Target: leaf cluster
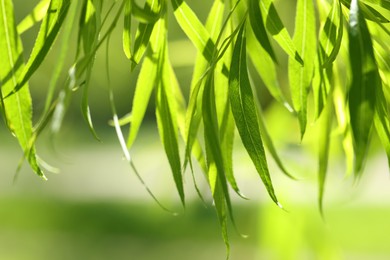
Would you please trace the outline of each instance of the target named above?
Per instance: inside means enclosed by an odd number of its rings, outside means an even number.
[[[181,202],[185,205],[185,192],[183,186],[183,176],[187,168],[193,175],[194,163],[198,163],[203,171],[211,192],[225,243],[229,249],[227,229],[228,216],[234,221],[229,189],[243,197],[235,179],[233,168],[233,142],[237,133],[271,199],[280,207],[269,172],[265,147],[285,175],[294,178],[286,169],[270,137],[257,96],[259,89],[251,81],[254,72],[261,78],[272,97],[296,117],[299,123],[301,139],[305,136],[309,112],[314,114],[314,123],[319,124],[318,155],[318,199],[321,212],[325,184],[332,131],[337,128],[341,137],[349,172],[353,172],[356,178],[360,177],[364,167],[370,142],[374,134],[378,136],[390,160],[389,88],[390,84],[390,30],[389,26],[390,0],[297,0],[293,36],[287,31],[273,0],[214,0],[205,23],[201,22],[196,13],[185,0],[147,0],[143,1],[125,0],[110,1],[94,0],[73,1],[67,0],[41,0],[31,12],[19,24],[15,23],[13,1],[0,0],[0,110],[7,127],[18,140],[27,160],[34,172],[45,179],[34,143],[44,127],[58,133],[74,92],[82,91],[82,113],[92,134],[98,139],[93,124],[88,100],[96,52],[105,44],[109,47],[111,33],[116,29],[122,30],[123,50],[133,69],[140,67],[131,110],[125,117],[119,118],[116,111],[113,88],[109,85],[109,97],[115,130],[126,159],[150,194],[157,200],[142,179],[133,162],[130,151],[138,134],[153,92],[158,129]],[[172,13],[182,30],[197,50],[189,97],[184,96],[170,61],[168,33],[170,26],[167,16]],[[28,82],[47,56],[60,33],[60,54],[48,85],[45,109],[34,126],[32,120],[32,104]],[[280,55],[275,50],[276,45],[288,56],[289,96],[282,92],[279,74]],[[29,60],[24,62],[22,34],[36,25],[40,26]],[[71,33],[77,27],[77,50],[72,67],[66,67],[65,60],[72,40]],[[62,71],[69,72],[66,82],[58,83]],[[127,139],[122,132],[123,127],[130,127]],[[248,69],[249,58],[255,69],[250,73]],[[308,106],[308,100],[312,97],[312,105]]]

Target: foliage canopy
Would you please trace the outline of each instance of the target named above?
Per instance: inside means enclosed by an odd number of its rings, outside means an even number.
[[[88,95],[96,53],[106,42],[108,50],[110,36],[115,29],[123,31],[123,50],[133,69],[140,66],[132,107],[127,116],[119,119],[116,111],[113,91],[110,85],[109,97],[115,129],[126,159],[148,191],[153,196],[134,166],[129,152],[138,134],[149,102],[154,91],[157,123],[161,139],[182,204],[186,204],[182,175],[188,167],[193,171],[193,158],[201,166],[210,187],[225,242],[228,248],[227,221],[229,215],[233,219],[229,188],[242,196],[235,179],[232,160],[234,136],[236,130],[272,200],[279,205],[268,168],[265,147],[283,172],[293,178],[286,169],[269,135],[257,96],[258,88],[253,86],[252,76],[248,69],[248,58],[274,99],[295,115],[299,123],[301,139],[305,136],[308,112],[314,113],[315,122],[319,124],[318,159],[319,206],[321,210],[325,183],[332,130],[337,128],[340,132],[348,169],[357,178],[361,176],[372,136],[377,134],[390,159],[389,89],[390,85],[390,25],[390,0],[297,0],[293,37],[289,34],[272,0],[214,0],[205,23],[201,22],[186,0],[147,0],[143,1],[125,0],[110,1],[94,0],[75,1],[65,0],[41,0],[26,18],[16,25],[12,0],[0,0],[0,105],[2,117],[8,129],[18,140],[33,171],[45,179],[35,147],[35,141],[45,127],[58,132],[74,91],[82,91],[82,113],[92,134],[97,138],[90,113]],[[176,77],[168,53],[168,31],[170,27],[167,16],[172,13],[180,27],[197,50],[189,97],[185,97]],[[32,123],[32,103],[28,83],[47,55],[61,33],[61,52],[48,85],[45,107],[38,122]],[[280,62],[275,48],[277,44],[288,57],[289,96],[280,87],[276,68]],[[29,59],[24,62],[22,34],[37,24],[41,24]],[[77,49],[73,65],[69,68],[64,64],[75,23],[78,30]],[[67,82],[59,83],[61,71],[68,71]],[[122,127],[130,126],[127,139],[123,136]],[[185,144],[185,150],[181,151],[180,141]]]

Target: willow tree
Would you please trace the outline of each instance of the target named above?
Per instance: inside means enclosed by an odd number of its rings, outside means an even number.
[[[132,69],[140,66],[134,97],[129,106],[129,115],[119,119],[116,111],[113,91],[110,85],[109,99],[116,133],[125,157],[140,181],[144,182],[134,166],[130,152],[143,120],[153,92],[159,134],[181,202],[185,206],[185,195],[182,175],[186,172],[193,173],[193,166],[196,162],[203,171],[211,192],[225,243],[229,247],[227,229],[228,216],[233,220],[229,189],[242,196],[235,179],[232,159],[234,138],[237,133],[271,199],[280,207],[268,168],[265,147],[283,172],[290,177],[268,133],[257,95],[260,87],[254,87],[248,69],[249,58],[255,70],[274,99],[294,115],[299,123],[301,139],[305,136],[308,113],[314,114],[314,121],[319,124],[318,155],[318,200],[321,211],[324,191],[332,128],[340,130],[347,165],[357,179],[362,173],[372,135],[378,135],[389,159],[390,153],[389,97],[390,77],[390,25],[390,0],[297,0],[293,36],[288,32],[272,0],[213,0],[206,20],[203,24],[186,0],[147,0],[143,1],[125,0],[108,1],[96,0],[73,1],[67,0],[41,0],[27,17],[19,23],[15,23],[13,1],[0,0],[0,58],[1,114],[7,128],[17,139],[32,170],[46,180],[34,144],[44,128],[58,132],[74,92],[82,92],[82,113],[92,134],[97,137],[90,112],[88,96],[96,52],[109,42],[112,31],[123,30],[123,50]],[[172,21],[167,19],[171,13],[197,52],[190,86],[180,86],[170,61],[168,32]],[[60,53],[48,85],[45,107],[36,122],[32,122],[32,101],[29,89],[29,80],[42,63],[60,34]],[[275,50],[277,45],[288,58],[289,94],[282,90],[278,78],[280,59]],[[29,58],[25,62],[21,35],[34,26],[40,26]],[[71,41],[76,41],[77,48],[72,67],[65,64]],[[68,76],[65,82],[60,82],[60,74],[66,70]],[[183,96],[183,89],[190,87],[189,97]],[[127,138],[122,132],[123,127],[130,127]],[[73,40],[72,33],[77,29],[78,38]],[[149,193],[155,198],[145,184]]]

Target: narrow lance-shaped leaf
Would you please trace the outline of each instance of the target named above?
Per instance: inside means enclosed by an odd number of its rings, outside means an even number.
[[[310,89],[314,71],[314,64],[313,59],[316,55],[316,35],[314,6],[312,0],[298,0],[297,5],[294,36],[293,40],[296,47],[299,51],[303,59],[305,64],[303,67],[290,57],[289,62],[289,67],[288,72],[293,106],[297,114],[300,125],[301,135],[301,140],[303,137],[306,129],[307,119],[307,96]]]
[[[235,45],[230,69],[229,86],[229,97],[233,114],[237,128],[244,146],[253,162],[272,200],[280,206],[274,191],[268,168],[266,157],[262,142],[256,110],[254,99],[248,76],[246,60],[246,40],[244,35],[245,27],[243,26],[240,30]]]
[[[183,0],[172,0],[172,6],[174,10],[174,14],[177,21],[182,29],[195,46],[199,52],[203,54],[206,60],[210,61],[212,57],[214,50],[214,44],[210,37],[208,32],[192,10]]]
[[[378,5],[388,10],[390,10],[390,0],[365,0],[365,2],[372,4]]]
[[[263,81],[272,96],[279,102],[285,106],[288,111],[293,112],[293,108],[291,106],[287,101],[284,95],[281,90],[279,82],[277,76],[275,63],[269,55],[258,42],[255,37],[251,26],[247,26],[247,51],[252,62],[257,72]]]
[[[198,129],[201,122],[201,112],[202,101],[201,97],[203,92],[203,88],[204,82],[203,78],[208,66],[209,66],[210,60],[206,60],[202,53],[198,52],[196,59],[192,78],[189,102],[186,117],[185,141],[186,145],[186,152],[184,162],[184,170],[186,167],[189,161],[192,166],[191,157],[191,152],[201,156],[203,152],[197,148],[201,147],[194,148],[193,146],[196,142]],[[220,0],[215,0],[206,22],[206,29],[209,33],[213,41],[216,39],[220,32],[224,11],[224,3]]]
[[[98,44],[101,27],[102,0],[88,0],[85,5],[84,24],[81,31],[80,31],[83,42],[84,54],[88,56],[93,56],[96,54],[92,52]],[[85,83],[83,87],[83,91],[81,107],[82,109],[82,114],[88,125],[89,129],[96,139],[99,140],[99,138],[94,128],[90,111],[89,102],[89,92],[90,82],[92,71],[94,64],[94,57],[89,62],[87,66],[85,79]]]
[[[150,40],[150,39],[155,23],[144,23],[140,22],[138,26],[134,43],[132,60],[133,62],[131,67],[132,71],[141,60],[144,55]],[[160,12],[161,7],[160,2],[162,1],[158,0],[146,0],[144,8],[156,13]]]
[[[108,53],[109,47],[109,40],[107,41],[106,60],[108,87],[109,101],[113,118],[112,122],[116,132],[118,140],[122,149],[125,158],[134,172],[136,176],[143,186],[148,193],[154,200],[162,209],[175,215],[177,214],[168,209],[160,202],[147,185],[139,173],[131,157],[126,144],[120,125],[121,122],[118,118],[116,109],[115,104],[113,87],[112,87],[109,75],[109,57]]]
[[[32,27],[37,23],[41,21],[45,16],[47,12],[47,10],[49,6],[50,0],[41,0],[35,7],[29,15],[28,15],[18,24],[17,29],[19,35],[20,35]]]
[[[352,72],[352,82],[348,94],[349,100],[349,111],[354,142],[355,158],[355,175],[361,172],[369,144],[371,130],[373,122],[374,116],[377,89],[380,85],[380,79],[373,51],[372,41],[367,26],[366,22],[360,9],[358,0],[352,0],[350,8],[350,17],[348,30],[349,34],[349,42],[350,64]]]
[[[242,197],[245,198],[240,191],[234,176],[233,171],[233,154],[234,136],[235,128],[234,119],[231,111],[228,93],[228,73],[223,73],[225,63],[226,64],[231,64],[231,54],[232,48],[229,48],[228,52],[217,64],[216,70],[214,72],[215,85],[216,109],[218,118],[220,118],[219,123],[220,134],[221,142],[221,150],[222,150],[225,168],[225,173],[228,181],[230,185],[237,194]]]
[[[49,85],[46,98],[44,112],[41,114],[43,119],[48,112],[52,104],[54,94],[56,86],[62,70],[64,69],[65,60],[69,54],[69,49],[71,37],[72,30],[75,21],[78,8],[81,2],[75,3],[77,2],[72,2],[69,11],[67,19],[64,24],[60,54],[55,65]]]
[[[341,4],[339,0],[335,0],[329,13],[326,19],[324,26],[321,28],[319,40],[319,51],[321,62],[321,67],[328,67],[336,58],[340,49],[341,44],[343,35],[343,19],[342,8]]]
[[[18,82],[19,77],[23,72],[24,67],[23,58],[23,49],[21,41],[17,32],[14,17],[14,13],[12,1],[8,0],[0,0],[0,71],[1,103],[1,108],[4,115],[6,123],[10,130],[18,140],[24,152],[25,157],[29,163],[33,171],[44,179],[47,179],[38,164],[34,143],[31,142],[33,136],[32,121],[32,103],[28,85],[26,81],[20,88],[20,91],[9,97],[4,100],[3,97],[4,93],[8,93],[14,89]]]
[[[260,8],[263,15],[264,22],[267,30],[273,37],[287,54],[298,62],[303,65],[304,61],[298,52],[287,30],[283,24],[272,1],[273,0],[260,0]]]
[[[25,85],[25,84],[41,64],[43,60],[46,56],[54,42],[58,34],[63,22],[65,18],[70,4],[70,0],[51,0],[46,16],[43,20],[30,57],[23,70],[19,77],[18,82],[14,89],[6,94],[8,96],[16,92]]]
[[[317,52],[315,59],[315,65],[314,76],[312,82],[312,88],[314,100],[314,116],[316,120],[320,115],[326,105],[327,100],[331,87],[331,83],[333,76],[331,63],[329,67],[323,68],[321,65],[320,54]]]
[[[176,99],[174,95],[174,90],[171,84],[169,64],[168,60],[167,39],[166,15],[164,15],[164,19],[161,19],[161,34],[162,41],[159,52],[157,77],[159,80],[156,93],[156,109],[157,121],[161,139],[172,171],[173,176],[182,204],[185,205],[185,199],[181,168],[181,162],[179,152],[178,141],[177,106]]]
[[[270,42],[265,28],[264,23],[262,16],[262,14],[259,7],[259,0],[249,0],[249,12],[250,24],[254,34],[257,40],[273,60],[276,64],[277,61],[276,56],[274,52]]]
[[[159,55],[158,51],[164,43],[164,36],[162,35],[163,29],[163,24],[160,20],[153,28],[153,32],[150,39],[150,43],[147,54],[143,62],[140,73],[137,80],[135,92],[133,99],[132,110],[132,122],[130,126],[130,130],[127,142],[127,146],[130,148],[133,144],[138,133],[146,111],[151,94],[153,89],[156,85],[157,77],[157,70],[158,64],[157,62]]]
[[[216,206],[217,213],[219,218],[222,230],[222,234],[229,254],[229,241],[227,235],[227,216],[225,212],[225,202],[227,207],[233,222],[234,223],[229,192],[225,172],[225,166],[223,156],[221,149],[220,138],[219,134],[215,100],[214,83],[214,77],[211,72],[208,76],[206,81],[202,99],[202,115],[204,126],[204,133],[206,149],[207,160],[209,168],[209,182]]]
[[[125,54],[128,59],[130,59],[132,55],[131,52],[131,45],[132,41],[131,26],[132,20],[131,20],[132,0],[126,0],[125,6],[124,9],[124,23],[122,36],[123,42],[123,49]]]

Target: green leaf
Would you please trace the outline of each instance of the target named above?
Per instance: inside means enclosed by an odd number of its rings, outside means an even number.
[[[202,101],[202,115],[204,126],[204,135],[206,147],[206,152],[209,171],[209,181],[215,204],[222,230],[222,234],[229,255],[229,241],[227,235],[227,225],[226,227],[227,217],[225,211],[225,202],[233,222],[234,223],[229,192],[225,172],[225,166],[220,140],[218,125],[218,121],[216,111],[214,81],[214,77],[211,72],[207,77],[203,93]]]
[[[259,5],[259,0],[249,0],[249,15],[251,28],[257,40],[272,59],[275,63],[277,63],[277,59],[270,42],[265,28],[262,16]]]
[[[144,55],[150,40],[150,39],[155,23],[139,23],[139,25],[137,29],[134,45],[132,60],[133,61],[132,66],[132,71],[136,66],[141,60]],[[157,12],[158,12],[161,7],[160,5],[160,1],[148,0],[145,3],[144,9],[145,8],[150,8],[150,11]]]
[[[160,2],[157,2],[159,7],[154,10],[151,7],[147,1],[144,8],[139,7],[136,3],[135,0],[131,0],[132,2],[132,6],[131,11],[134,18],[141,22],[146,24],[149,23],[156,23],[160,16],[161,7],[159,3]],[[155,5],[152,1],[151,5]]]
[[[256,39],[253,31],[251,26],[247,26],[247,50],[250,58],[257,72],[263,81],[265,85],[271,94],[276,100],[282,104],[291,112],[294,111],[290,105],[287,101],[281,89],[277,76],[275,63],[269,55],[259,43]]]
[[[132,4],[132,0],[125,0],[124,17],[124,23],[122,36],[123,44],[123,49],[126,56],[129,60],[132,57],[131,50],[132,37],[131,30],[131,26],[132,22],[131,18]]]
[[[94,56],[93,50],[95,50],[99,40],[99,36],[101,28],[101,24],[102,0],[88,0],[85,4],[84,8],[84,12],[82,16],[83,21],[82,22],[83,26],[82,26],[80,31],[81,37],[83,41],[84,54],[88,56]],[[88,125],[89,129],[96,139],[99,140],[99,138],[94,128],[90,111],[89,102],[89,89],[91,76],[94,63],[94,57],[88,61],[86,72],[85,81],[83,88],[82,102],[81,105],[82,110],[82,114]]]
[[[297,10],[296,14],[294,38],[293,39],[295,45],[301,54],[301,56],[305,64],[303,67],[290,57],[289,62],[289,68],[288,72],[293,106],[298,116],[301,132],[301,140],[303,137],[306,129],[307,119],[307,96],[310,89],[314,71],[314,63],[313,59],[316,55],[316,30],[315,26],[316,22],[315,17],[314,8],[312,0],[298,0],[297,5]]]
[[[242,194],[238,186],[233,173],[233,154],[234,136],[235,128],[234,119],[231,111],[228,92],[228,75],[222,72],[225,63],[230,64],[231,62],[231,52],[229,55],[225,55],[223,59],[218,63],[214,73],[215,92],[217,117],[220,118],[219,122],[219,133],[221,141],[221,150],[223,155],[225,170],[225,174],[228,181],[235,192],[241,197],[245,198]]]
[[[343,17],[342,13],[341,4],[338,0],[335,0],[331,9],[326,19],[326,21],[320,32],[319,45],[319,51],[321,62],[321,67],[328,67],[336,58],[338,54],[341,45],[343,34]]]
[[[35,144],[31,142],[33,140],[32,117],[32,102],[27,82],[20,86],[19,91],[3,100],[4,93],[9,93],[18,85],[18,80],[24,71],[23,54],[23,50],[22,43],[17,31],[14,19],[14,13],[12,1],[8,0],[0,0],[0,71],[1,101],[1,108],[4,115],[4,119],[9,129],[17,139],[24,152],[24,156],[29,163],[33,171],[43,179],[47,179],[37,163],[37,157],[35,149]]]
[[[359,174],[362,170],[369,144],[371,129],[373,123],[376,99],[376,92],[381,83],[373,51],[372,41],[367,26],[366,22],[361,11],[357,0],[352,0],[350,10],[350,18],[348,30],[349,34],[349,42],[350,62],[352,73],[352,82],[348,93],[349,101],[349,108],[351,124],[354,142],[355,160],[355,174]]]
[[[202,104],[201,98],[203,91],[204,82],[203,79],[207,70],[210,61],[206,60],[202,53],[198,52],[194,67],[191,85],[190,97],[186,117],[185,141],[186,145],[186,152],[183,169],[185,169],[189,161],[191,165],[191,153],[195,153],[199,163],[203,164],[199,159],[203,160],[201,148],[198,145],[197,148],[193,147],[197,139],[197,134],[201,120],[201,111],[200,111]],[[212,40],[216,40],[220,33],[224,11],[224,3],[219,0],[215,0],[206,22],[206,28],[209,33]]]
[[[160,133],[160,137],[164,147],[172,172],[177,189],[183,205],[185,205],[185,199],[182,176],[180,155],[179,154],[178,140],[177,109],[178,106],[173,87],[171,84],[171,75],[170,66],[168,60],[167,37],[166,18],[165,19],[161,19],[155,29],[160,28],[161,32],[158,36],[161,38],[161,44],[159,44],[159,50],[157,78],[159,82],[156,91],[156,111],[158,127]]]
[[[377,5],[382,7],[388,10],[390,10],[390,0],[365,0],[364,2]]]
[[[133,100],[132,110],[132,118],[129,135],[127,142],[127,146],[130,148],[133,144],[138,133],[146,111],[149,99],[150,99],[151,93],[155,85],[155,80],[157,68],[157,63],[153,62],[152,58],[147,56],[144,60],[141,69],[139,76],[137,80],[136,88],[135,93]]]
[[[174,10],[174,14],[177,21],[184,32],[187,36],[192,42],[200,53],[202,53],[206,60],[210,61],[213,55],[214,51],[214,44],[210,37],[208,32],[201,22],[199,20],[196,15],[184,0],[172,0],[172,6]]]
[[[19,35],[20,35],[31,28],[32,27],[37,23],[41,21],[45,16],[47,12],[47,10],[49,6],[50,0],[41,0],[35,7],[32,12],[28,15],[18,24],[17,29]]]
[[[329,67],[324,68],[320,65],[321,61],[320,60],[320,55],[318,54],[315,60],[315,66],[314,76],[312,82],[312,86],[314,101],[314,116],[316,120],[320,115],[326,105],[327,100],[331,87],[333,79],[332,66],[327,66]]]
[[[260,176],[272,200],[280,206],[275,194],[268,169],[267,162],[262,142],[256,110],[254,99],[247,72],[246,55],[246,40],[244,34],[244,25],[240,30],[235,45],[230,69],[229,86],[229,96],[232,110],[236,125],[242,141]]]
[[[264,18],[264,22],[268,32],[269,32],[282,48],[289,56],[293,58],[302,65],[304,64],[303,59],[297,51],[295,46],[287,30],[283,24],[272,1],[273,0],[260,0],[260,8]]]
[[[14,89],[7,94],[7,96],[17,92],[19,90],[24,86],[32,75],[38,68],[49,51],[54,42],[65,19],[70,4],[70,0],[51,0],[48,10],[44,19],[43,20],[31,54],[29,59],[26,64],[23,71],[19,77],[18,82]]]
[[[152,91],[156,85],[156,83],[159,79],[157,76],[157,68],[158,66],[157,61],[159,57],[159,53],[158,52],[164,42],[164,37],[162,34],[164,25],[159,21],[154,28],[153,33],[150,39],[150,47],[146,57],[143,62],[140,73],[138,77],[132,107],[132,122],[130,126],[130,130],[127,142],[127,146],[130,148],[133,144],[138,133],[146,111],[147,107]]]
[[[44,119],[51,108],[55,90],[62,71],[64,67],[65,61],[69,54],[69,48],[72,34],[72,30],[74,26],[75,21],[78,8],[81,2],[78,2],[78,4],[72,3],[69,9],[68,17],[64,24],[60,53],[54,68],[50,81],[47,93],[44,110],[42,114],[41,118]]]

